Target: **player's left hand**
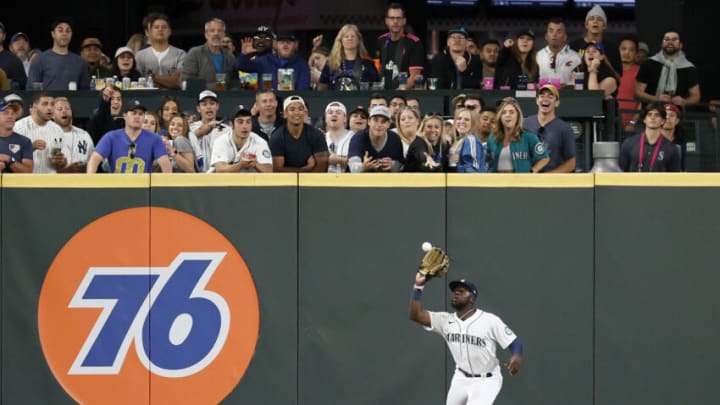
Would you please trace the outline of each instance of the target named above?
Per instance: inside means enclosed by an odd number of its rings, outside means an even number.
[[[506,367],[510,375],[512,376],[516,375],[519,371],[521,366],[522,360],[521,356],[514,354],[506,363]]]

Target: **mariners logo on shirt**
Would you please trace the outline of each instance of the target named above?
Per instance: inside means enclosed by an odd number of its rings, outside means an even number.
[[[18,144],[9,144],[9,150],[14,154],[19,152],[21,148],[22,147]]]
[[[538,142],[535,146],[535,152],[537,155],[541,155],[545,153],[545,148],[543,143],[542,142]]]
[[[269,158],[267,159],[271,158],[271,154],[269,150],[265,149],[262,153],[264,158]]]
[[[506,326],[505,329],[505,333],[508,335],[514,335],[514,333],[510,328]]]

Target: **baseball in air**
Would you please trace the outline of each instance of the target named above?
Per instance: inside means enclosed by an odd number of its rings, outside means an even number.
[[[426,241],[424,242],[423,242],[421,246],[423,251],[425,252],[429,252],[432,248],[432,244],[430,242]]]

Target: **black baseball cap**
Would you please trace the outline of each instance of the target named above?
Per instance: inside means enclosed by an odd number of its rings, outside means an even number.
[[[459,279],[461,280],[456,280],[449,283],[449,287],[452,292],[456,288],[462,286],[468,289],[475,298],[477,298],[478,292],[476,287],[474,283],[466,279]]]
[[[241,104],[236,107],[233,113],[232,118],[233,119],[237,118],[239,116],[251,117],[252,115],[251,111],[243,105]]]
[[[275,39],[275,35],[273,31],[268,26],[262,25],[260,26],[259,26],[254,34],[254,36],[259,37],[264,37],[270,39]]]
[[[57,26],[58,25],[62,23],[66,23],[72,27],[73,25],[73,19],[67,16],[60,16],[55,19],[52,23],[50,27],[51,31],[53,31]]]
[[[349,112],[348,116],[353,115],[351,114],[359,113],[364,116],[365,119],[368,119],[368,112],[363,106],[359,105]]]
[[[133,99],[124,104],[123,112],[126,113],[134,110],[139,109],[145,112],[147,109],[141,101],[137,99]]]
[[[281,32],[276,35],[276,40],[281,41],[281,40],[290,41],[297,41],[297,38],[294,33],[290,32]]]

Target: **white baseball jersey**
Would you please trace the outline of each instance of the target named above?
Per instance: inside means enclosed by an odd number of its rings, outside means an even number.
[[[476,309],[475,313],[464,321],[459,318],[455,313],[439,312],[429,312],[431,325],[427,330],[435,332],[443,336],[454,359],[457,368],[467,373],[474,375],[499,372],[499,362],[496,356],[496,344],[503,349],[507,348],[516,338],[515,333],[496,315]]]
[[[50,159],[53,150],[60,149],[65,157],[71,157],[71,152],[64,138],[70,136],[65,134],[61,127],[51,120],[42,125],[38,125],[31,116],[27,116],[15,122],[13,131],[17,133],[26,136],[33,142],[40,140],[45,141],[46,147],[41,150],[34,150],[33,155],[33,173],[57,173]]]
[[[326,142],[328,146],[329,151],[339,156],[343,157],[347,157],[349,148],[350,141],[354,132],[347,130],[345,130],[335,142],[327,132],[326,135]],[[328,165],[328,172],[333,173],[340,173],[343,171],[341,165],[338,164],[334,165]]]
[[[262,164],[272,164],[272,156],[268,144],[263,138],[256,134],[251,132],[245,144],[240,148],[238,148],[233,138],[233,132],[221,136],[215,140],[212,150],[212,156],[211,165],[213,168],[217,162],[224,162],[230,164],[236,163],[242,159],[242,157],[248,154],[255,154],[257,163]],[[242,170],[246,172],[255,172],[254,167]]]
[[[196,162],[197,171],[201,173],[207,172],[211,168],[210,161],[212,154],[213,143],[222,135],[227,134],[232,135],[232,128],[227,125],[223,124],[221,128],[214,128],[206,135],[199,138],[195,135],[195,131],[202,125],[202,121],[196,121],[191,124],[189,128],[189,137],[194,151]]]
[[[71,155],[67,157],[69,165],[70,164],[78,162],[87,163],[94,150],[94,143],[88,132],[78,127],[72,126],[71,132],[65,132],[64,135],[63,141],[67,147],[71,151]]]

